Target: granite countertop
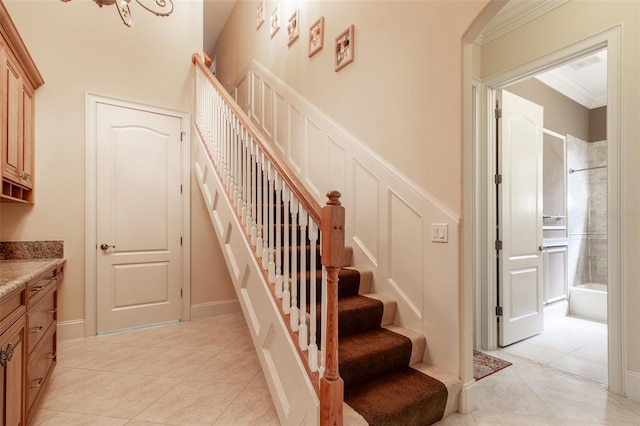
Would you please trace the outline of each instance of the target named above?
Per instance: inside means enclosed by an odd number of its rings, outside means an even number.
[[[64,264],[66,260],[63,258],[47,258],[43,259],[27,259],[5,260],[0,260],[0,297],[1,297],[24,285],[30,280],[49,269]]]

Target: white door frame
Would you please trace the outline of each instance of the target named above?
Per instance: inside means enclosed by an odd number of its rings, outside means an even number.
[[[86,119],[85,192],[85,302],[84,337],[96,335],[97,329],[96,289],[97,281],[96,273],[97,267],[97,257],[96,253],[97,243],[97,198],[96,193],[97,171],[97,105],[102,104],[139,110],[176,117],[182,120],[181,174],[182,194],[181,221],[182,244],[181,251],[181,278],[182,298],[180,319],[185,321],[190,319],[190,144],[190,113],[161,108],[103,96],[87,93],[85,101],[86,109]]]
[[[625,151],[626,141],[622,139],[620,109],[620,71],[621,67],[620,26],[609,30],[544,56],[508,70],[485,78],[482,82],[480,91],[482,96],[480,117],[482,136],[473,148],[474,163],[482,165],[476,168],[474,178],[482,187],[482,193],[487,195],[486,209],[474,204],[473,220],[477,225],[473,232],[473,239],[481,242],[481,246],[486,253],[495,253],[494,242],[496,238],[495,225],[495,186],[492,181],[495,168],[495,126],[489,125],[489,113],[495,106],[495,90],[511,83],[528,78],[590,52],[606,47],[608,51],[607,126],[608,154],[608,210],[612,212],[622,212],[621,186],[624,164],[621,160],[621,153]],[[613,393],[624,394],[624,368],[626,364],[624,348],[624,311],[623,296],[626,286],[622,269],[622,247],[624,232],[624,223],[615,215],[610,215],[608,223],[608,358],[609,388]],[[488,325],[482,329],[481,344],[483,349],[495,349],[497,345],[495,309],[497,296],[495,286],[497,269],[494,255],[488,257],[484,266],[475,261],[473,266],[476,271],[481,268],[483,280],[479,283],[482,302],[482,311],[476,313],[475,321]]]

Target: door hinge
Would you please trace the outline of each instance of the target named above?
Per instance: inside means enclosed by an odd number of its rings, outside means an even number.
[[[180,237],[180,244],[182,247],[183,243],[183,237]]]
[[[496,314],[496,316],[503,316],[503,308],[500,306],[496,306],[495,312]]]
[[[502,241],[498,240],[496,240],[495,243],[495,250],[498,251],[502,250]]]
[[[181,131],[180,134],[180,141],[182,142],[184,139],[184,135],[185,137],[186,133],[185,131]]]
[[[495,117],[496,119],[500,119],[502,116],[502,109],[500,108],[496,108],[495,111]]]
[[[501,184],[502,182],[502,176],[501,174],[498,174],[494,175],[494,183],[497,184]]]
[[[180,292],[180,296],[182,299],[183,295],[183,290],[181,287]]]
[[[182,195],[183,191],[183,185],[180,185],[180,192]]]

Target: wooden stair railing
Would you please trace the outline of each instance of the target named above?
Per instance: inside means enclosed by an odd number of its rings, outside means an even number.
[[[339,200],[340,193],[336,191],[329,192],[327,204],[322,208],[299,179],[267,141],[266,137],[253,123],[206,66],[206,60],[194,52],[192,59],[196,72],[196,109],[195,126],[205,144],[211,160],[251,244],[258,263],[262,265],[262,272],[315,389],[320,402],[320,421],[322,425],[342,425],[343,397],[343,383],[338,370],[338,274],[343,263],[345,238],[344,234],[345,212]],[[322,275],[321,309],[323,322],[319,343],[316,334],[316,307],[317,300],[315,280],[316,258],[315,252],[319,234]],[[309,241],[311,253],[308,266],[306,255],[295,256],[297,242]],[[307,271],[309,276],[308,295],[306,279]]]

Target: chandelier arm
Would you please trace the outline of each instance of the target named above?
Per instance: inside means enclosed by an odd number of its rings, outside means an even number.
[[[128,27],[131,27],[133,24],[131,16],[131,14],[128,3],[125,1],[118,1],[120,2],[116,2],[116,7],[121,18],[123,23]]]
[[[173,11],[174,6],[173,4],[173,0],[153,0],[154,4],[160,8],[159,10],[152,9],[146,5],[140,0],[135,0],[139,5],[148,11],[158,16],[165,17],[170,15]]]

